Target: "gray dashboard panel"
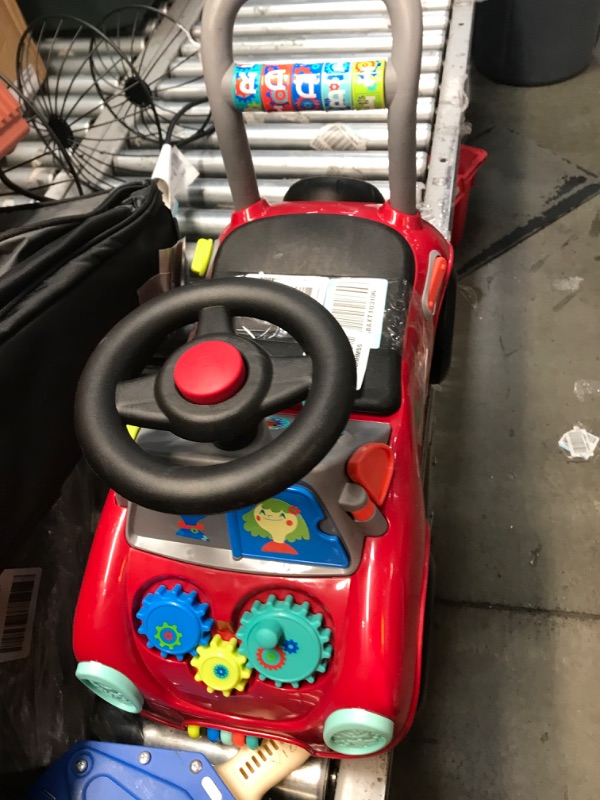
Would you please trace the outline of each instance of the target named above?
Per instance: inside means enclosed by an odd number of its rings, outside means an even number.
[[[366,532],[339,504],[339,498],[349,481],[345,471],[346,462],[355,449],[368,442],[388,442],[391,427],[386,423],[355,420],[349,420],[345,429],[330,452],[299,484],[312,490],[326,514],[325,520],[319,525],[320,531],[340,537],[349,558],[347,567],[321,566],[299,563],[294,559],[274,561],[252,557],[233,558],[226,514],[211,515],[203,518],[196,528],[191,523],[189,535],[181,529],[185,527],[180,516],[154,511],[132,503],[128,503],[127,538],[132,547],[179,561],[225,570],[287,576],[323,576],[352,574],[358,568]],[[234,452],[226,452],[210,444],[193,443],[163,431],[141,431],[137,440],[139,445],[153,454],[180,463],[210,466],[251,453],[282,432],[276,428],[270,428],[264,423],[256,440],[250,447]],[[277,419],[294,420],[290,415],[277,415]],[[210,529],[210,536],[204,536],[203,528]]]

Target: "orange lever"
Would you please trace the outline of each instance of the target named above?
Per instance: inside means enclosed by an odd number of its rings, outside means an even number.
[[[437,303],[442,285],[448,266],[447,260],[441,256],[437,256],[434,260],[431,277],[429,285],[427,300],[427,304],[429,311],[433,313]]]
[[[363,487],[375,505],[380,506],[384,501],[388,491],[393,472],[394,462],[392,451],[388,444],[372,442],[363,445],[354,452],[347,462],[347,474],[352,481]]]

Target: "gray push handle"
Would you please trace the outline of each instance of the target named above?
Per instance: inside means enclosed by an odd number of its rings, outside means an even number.
[[[396,210],[408,214],[416,213],[416,114],[422,50],[422,10],[420,0],[384,0],[390,19],[393,42],[385,79],[385,94],[388,107],[388,134],[390,205]],[[232,41],[235,18],[245,0],[207,0],[202,16],[201,38],[202,56],[206,85],[215,128],[233,198],[234,207],[239,210],[257,202],[260,198],[242,113],[233,104],[231,83],[234,66]]]

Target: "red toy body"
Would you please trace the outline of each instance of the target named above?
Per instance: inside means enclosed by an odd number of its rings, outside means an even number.
[[[430,544],[424,488],[428,446],[426,423],[430,383],[440,381],[449,354],[453,317],[452,248],[416,211],[415,108],[418,87],[422,15],[419,0],[386,0],[395,41],[387,73],[384,60],[275,65],[237,65],[232,62],[231,35],[235,13],[244,0],[208,0],[202,19],[203,64],[213,116],[236,210],[215,251],[206,281],[176,289],[143,305],[111,331],[87,365],[78,390],[77,423],[82,448],[95,470],[120,494],[110,493],[92,547],[75,618],[74,641],[78,678],[107,701],[160,722],[236,743],[244,736],[280,738],[325,757],[369,755],[397,744],[410,728],[419,697]],[[291,187],[283,203],[271,206],[259,197],[242,117],[243,110],[379,108],[389,106],[390,201],[364,181],[331,177],[305,179]],[[142,371],[162,341],[189,326],[186,339],[155,372]],[[126,423],[142,429],[135,442],[126,432]],[[398,91],[394,74],[406,80],[407,91]]]
[[[422,631],[429,560],[429,531],[424,502],[421,463],[425,406],[429,390],[429,370],[437,318],[424,315],[422,297],[433,251],[441,254],[448,264],[437,300],[442,297],[451,269],[452,254],[449,244],[418,216],[402,215],[389,207],[344,203],[286,203],[271,207],[263,202],[235,214],[222,239],[239,226],[268,215],[319,213],[361,216],[395,228],[408,240],[415,257],[415,279],[408,312],[402,354],[402,401],[399,411],[385,418],[353,413],[352,419],[374,419],[391,424],[390,442],[395,460],[393,476],[381,510],[390,526],[383,536],[366,538],[359,568],[351,576],[316,578],[286,578],[211,569],[164,558],[132,548],[125,538],[126,510],[110,493],[97,531],[80,596],[74,627],[74,652],[79,662],[98,661],[127,675],[140,690],[145,700],[143,714],[154,720],[181,728],[196,725],[280,738],[303,746],[316,755],[340,757],[323,742],[323,723],[330,713],[340,708],[367,708],[394,721],[394,735],[388,746],[396,745],[409,730],[419,697]],[[134,616],[144,595],[163,584],[170,588],[180,583],[185,591],[196,590],[201,600],[208,603],[216,628],[225,637],[233,635],[251,604],[274,593],[280,600],[291,593],[298,604],[307,599],[312,609],[324,614],[326,626],[332,630],[333,655],[325,674],[295,690],[251,677],[245,691],[228,697],[208,692],[196,682],[188,662],[161,658],[160,653],[147,647]]]

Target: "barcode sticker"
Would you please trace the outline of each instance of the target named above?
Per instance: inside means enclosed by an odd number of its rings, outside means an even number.
[[[338,321],[343,328],[356,330],[368,334],[371,348],[376,349],[380,347],[388,281],[384,279],[338,278],[330,281],[325,302],[325,306]]]
[[[34,620],[42,569],[37,567],[27,569],[8,569],[0,573],[0,663],[26,658],[29,654],[31,647]]]
[[[328,278],[300,275],[288,275],[259,273],[257,274],[250,274],[245,277],[259,278],[283,284],[295,289],[309,296],[324,306],[329,282]]]
[[[284,284],[305,294],[323,305],[327,291],[329,279],[309,276],[302,276],[259,273],[245,275],[245,277],[256,278]],[[285,330],[267,322],[246,317],[238,318],[238,331],[257,339],[282,339],[291,338]]]
[[[357,367],[357,390],[362,387],[371,349],[380,348],[388,284],[386,279],[351,278],[328,278],[320,276],[301,276],[259,273],[246,275],[246,277],[259,278],[282,283],[305,293],[326,307],[338,321],[348,337],[352,347]],[[265,324],[263,332],[257,335],[255,331],[256,322],[243,319],[242,330],[256,338],[275,338],[288,336],[286,332]]]

